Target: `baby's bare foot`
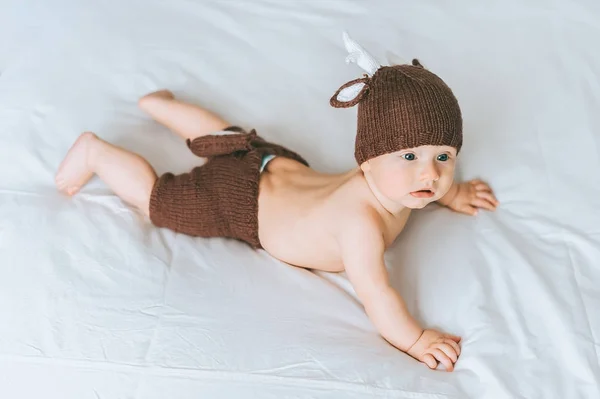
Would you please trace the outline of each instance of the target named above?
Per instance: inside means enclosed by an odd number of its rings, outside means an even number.
[[[145,110],[147,105],[159,99],[168,100],[172,100],[175,98],[172,92],[165,89],[153,92],[152,92],[144,96],[139,99],[138,104],[141,109]]]
[[[172,92],[166,89],[162,89],[164,90],[159,90],[148,94],[143,97],[158,97],[168,99],[174,99],[174,96]]]
[[[55,178],[55,182],[58,190],[72,196],[93,176],[93,172],[89,164],[89,154],[90,148],[98,138],[94,133],[86,132],[80,135],[67,154],[60,166]]]

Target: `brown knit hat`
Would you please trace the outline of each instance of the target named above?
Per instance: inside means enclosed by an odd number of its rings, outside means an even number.
[[[355,141],[355,158],[359,165],[372,158],[404,149],[425,145],[445,145],[455,147],[458,153],[462,145],[462,116],[458,102],[451,90],[438,76],[424,68],[415,58],[411,65],[382,66],[375,70],[372,77],[367,76],[348,82],[339,88],[331,99],[330,104],[337,108],[351,107],[358,104],[357,133]]]

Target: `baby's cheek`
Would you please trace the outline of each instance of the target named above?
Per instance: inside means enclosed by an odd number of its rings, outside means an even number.
[[[452,185],[453,181],[452,177],[447,179],[444,179],[438,187],[439,198],[443,197],[450,189]]]
[[[384,192],[383,193],[386,197],[393,200],[397,200],[401,198],[406,195],[407,191],[403,183],[399,182],[395,182],[394,184],[387,185]]]
[[[386,186],[396,190],[407,185],[408,181],[406,176],[402,173],[393,173],[390,172],[383,174],[383,184]]]

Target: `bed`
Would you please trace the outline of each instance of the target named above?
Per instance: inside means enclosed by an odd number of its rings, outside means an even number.
[[[515,0],[442,2],[330,0],[282,1],[137,0],[96,2],[88,0],[4,0],[0,19],[0,398],[154,399],[163,398],[600,398],[600,178],[600,53],[595,50],[600,36],[600,5],[589,1],[524,2]],[[345,63],[344,29],[383,64],[418,59],[452,86],[464,112],[464,145],[459,158],[458,179],[482,178],[493,187],[501,204],[497,212],[465,217],[433,204],[415,214],[385,258],[394,284],[422,324],[463,336],[462,354],[453,373],[431,370],[386,343],[372,326],[345,275],[319,272],[289,266],[234,240],[191,238],[153,227],[94,178],[74,199],[57,194],[52,181],[57,167],[77,135],[87,130],[146,157],[158,172],[184,172],[198,163],[182,141],[137,109],[137,98],[150,91],[168,87],[178,96],[216,111],[229,120],[298,151],[318,170],[335,173],[354,167],[353,144],[356,110],[330,108],[329,99],[340,85],[363,74],[357,66]]]

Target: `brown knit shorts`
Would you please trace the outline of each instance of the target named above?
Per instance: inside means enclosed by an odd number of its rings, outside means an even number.
[[[253,132],[222,136],[204,136],[188,142],[190,149],[197,155],[208,158],[206,163],[193,169],[188,173],[177,175],[166,173],[158,178],[153,188],[150,199],[150,219],[154,225],[170,229],[183,234],[200,237],[228,237],[246,242],[255,248],[261,248],[258,232],[258,198],[261,162],[263,156],[269,154],[288,157],[308,165],[300,156],[278,145],[267,143]],[[240,129],[232,127],[227,129],[237,131]]]

